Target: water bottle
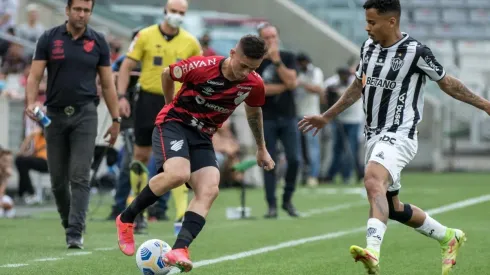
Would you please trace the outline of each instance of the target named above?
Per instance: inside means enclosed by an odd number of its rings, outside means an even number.
[[[48,127],[51,123],[51,121],[38,106],[36,106],[33,111],[34,114],[38,120],[44,127]]]

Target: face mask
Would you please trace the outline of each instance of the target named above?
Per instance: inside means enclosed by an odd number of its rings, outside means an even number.
[[[176,28],[180,27],[180,26],[183,22],[183,16],[177,13],[169,13],[167,12],[165,16],[165,19],[168,24],[173,27]]]

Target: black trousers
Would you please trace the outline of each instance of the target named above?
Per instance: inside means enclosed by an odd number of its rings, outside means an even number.
[[[44,173],[48,172],[48,165],[46,159],[30,156],[18,156],[15,160],[15,164],[17,168],[19,176],[19,183],[18,194],[20,198],[25,194],[33,195],[35,192],[29,175],[29,171],[32,170]]]
[[[47,145],[48,165],[51,179],[52,189],[56,202],[58,211],[67,235],[76,237],[80,236],[85,227],[85,221],[88,208],[90,193],[90,170],[95,147],[95,141],[97,134],[97,127],[98,121],[97,112],[97,108],[94,103],[90,103],[80,107],[72,115],[68,115],[61,111],[48,107],[47,115],[51,119],[52,123],[45,130],[45,134]]]

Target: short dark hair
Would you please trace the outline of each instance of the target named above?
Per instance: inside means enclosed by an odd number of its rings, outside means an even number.
[[[73,4],[73,0],[67,0],[67,6],[70,8],[72,5]],[[92,9],[93,9],[95,4],[95,0],[84,0],[82,1],[88,2],[92,2]]]
[[[245,35],[240,39],[239,44],[240,47],[243,53],[246,57],[254,59],[258,59],[262,58],[266,55],[267,51],[267,49],[266,44],[264,40],[258,36],[254,35]]]
[[[395,12],[399,17],[401,13],[401,8],[400,1],[398,0],[369,0],[364,3],[363,8],[367,10],[372,8],[376,9],[379,14],[383,14],[391,12]]]
[[[278,34],[279,34],[279,28],[276,26],[268,22],[262,22],[256,26],[257,33],[260,35],[261,35],[262,30],[266,28],[271,27],[275,28]]]

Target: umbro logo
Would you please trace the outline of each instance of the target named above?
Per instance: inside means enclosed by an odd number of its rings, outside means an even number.
[[[171,147],[170,149],[176,152],[182,149],[184,142],[183,140],[178,140],[180,141],[175,140],[170,142]]]
[[[381,152],[377,154],[376,157],[377,157],[384,160],[385,159],[384,156],[384,152]]]

